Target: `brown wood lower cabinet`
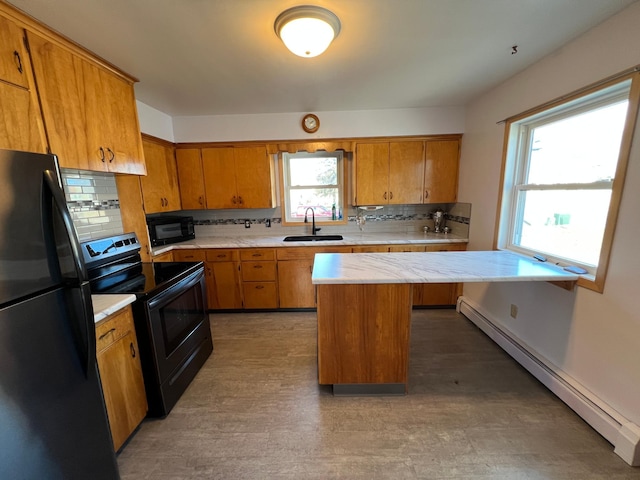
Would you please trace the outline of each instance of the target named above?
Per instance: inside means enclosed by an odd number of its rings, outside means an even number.
[[[241,265],[240,265],[242,285],[243,301],[243,305],[245,309],[274,309],[278,308],[278,298],[276,257],[275,249],[240,249],[240,255]]]
[[[207,289],[208,291],[209,309],[240,309],[243,307],[242,300],[242,293],[240,283],[240,272],[239,251],[236,249],[208,249],[206,253]]]
[[[96,327],[96,340],[97,360],[113,442],[115,451],[120,448],[145,417],[148,408],[140,360],[131,307],[128,306],[98,323]]]
[[[327,247],[293,247],[225,249],[177,249],[173,251],[173,261],[206,261],[208,300],[209,308],[215,310],[265,309],[290,309],[316,308],[316,290],[311,281],[315,253],[352,253],[466,250],[466,244],[442,244],[426,245],[378,245]],[[454,305],[460,293],[461,284],[418,284],[412,286],[413,306],[437,306]]]
[[[306,247],[295,247],[291,248],[280,248],[276,249],[278,274],[279,298],[280,308],[316,308],[316,297],[315,288],[311,281],[315,253],[350,253],[352,247],[326,247],[322,248]]]

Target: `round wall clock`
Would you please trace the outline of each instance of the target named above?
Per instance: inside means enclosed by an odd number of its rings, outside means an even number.
[[[305,132],[310,133],[315,133],[319,128],[320,124],[320,120],[316,115],[312,114],[306,114],[302,120],[302,127]]]

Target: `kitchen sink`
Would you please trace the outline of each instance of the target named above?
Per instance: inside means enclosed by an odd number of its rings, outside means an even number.
[[[343,240],[343,235],[299,235],[297,236],[289,236],[285,237],[283,241],[287,242],[304,241],[332,241]]]

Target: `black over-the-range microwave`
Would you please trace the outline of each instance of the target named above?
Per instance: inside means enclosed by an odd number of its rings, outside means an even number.
[[[162,216],[164,217],[147,218],[147,223],[152,247],[189,240],[195,238],[195,232],[194,228],[193,217],[175,216]]]

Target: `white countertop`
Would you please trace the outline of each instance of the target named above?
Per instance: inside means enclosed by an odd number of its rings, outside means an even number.
[[[92,295],[92,299],[95,323],[97,323],[112,314],[132,303],[136,300],[136,296],[132,294],[106,294],[102,295]]]
[[[316,254],[313,269],[312,284],[366,284],[399,283],[448,283],[471,282],[526,281],[576,281],[580,276],[565,271],[557,266],[539,262],[534,259],[504,251],[463,251],[459,252],[432,252],[338,254]]]
[[[199,237],[193,240],[165,246],[153,248],[153,254],[157,255],[175,249],[210,248],[251,248],[315,246],[320,247],[324,245],[329,246],[347,246],[385,244],[419,244],[442,243],[468,243],[468,238],[451,234],[435,233],[413,233],[374,232],[370,233],[351,233],[343,234],[343,240],[337,241],[327,241],[283,242],[286,235],[268,236],[257,235],[237,236],[219,236]],[[298,235],[294,233],[290,235]]]

